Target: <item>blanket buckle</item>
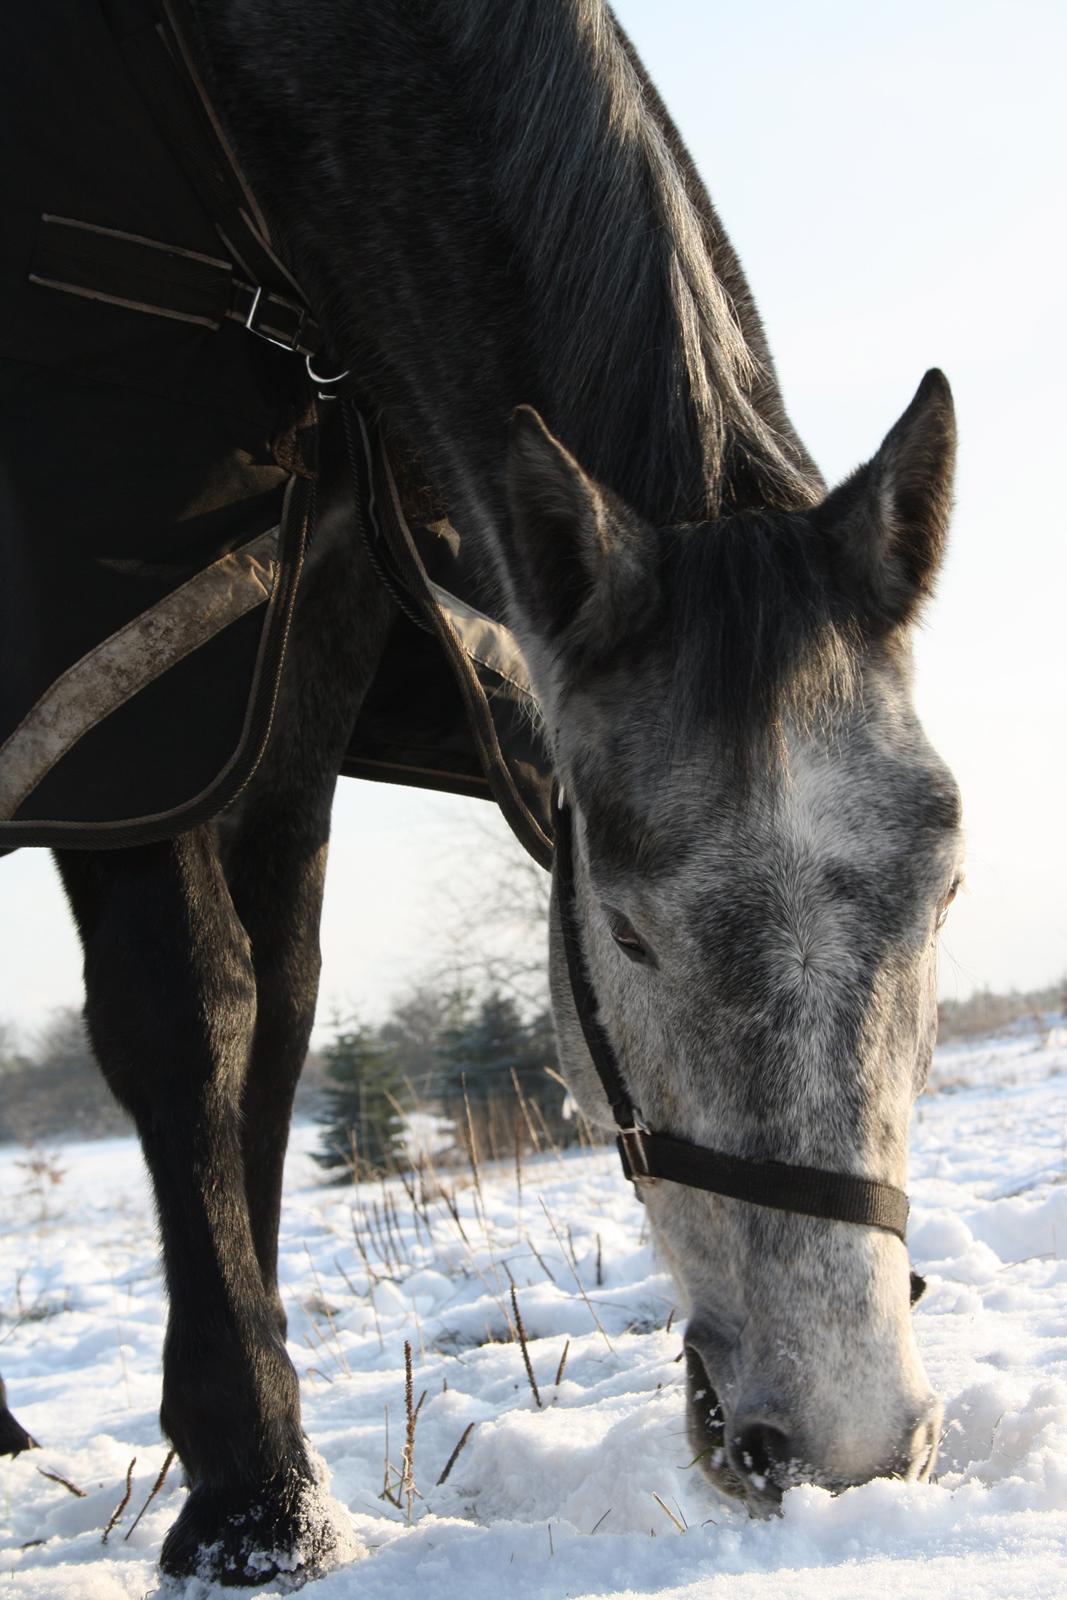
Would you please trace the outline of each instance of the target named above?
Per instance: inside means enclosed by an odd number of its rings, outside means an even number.
[[[282,330],[275,328],[268,332],[260,323],[259,314],[264,295],[264,287],[260,285],[255,288],[252,300],[244,324],[246,329],[271,344],[291,352],[298,351],[307,318],[305,311],[301,309],[293,332],[287,336],[279,336]],[[284,302],[279,302],[289,309],[297,309]],[[267,305],[263,305],[263,313],[269,309]]]

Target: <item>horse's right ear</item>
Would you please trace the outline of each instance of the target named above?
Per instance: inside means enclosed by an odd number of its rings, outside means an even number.
[[[876,631],[912,621],[921,604],[930,596],[943,556],[951,507],[956,435],[952,393],[943,374],[935,369],[927,373],[909,407],[889,433],[875,456],[828,496],[812,515],[830,547],[836,572],[866,625]]]
[[[611,646],[624,635],[652,566],[651,531],[610,493],[590,478],[532,408],[523,405],[513,414],[507,468],[507,485],[511,514],[510,537],[499,542],[498,555],[508,593],[511,620],[520,636],[533,634],[537,644],[581,648],[594,654]]]

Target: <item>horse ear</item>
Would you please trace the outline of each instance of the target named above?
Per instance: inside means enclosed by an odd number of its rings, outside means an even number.
[[[951,506],[956,440],[955,419],[951,391],[943,374],[935,369],[927,372],[907,410],[886,437],[877,454],[832,493],[813,515],[831,544],[835,565],[852,599],[870,626],[892,626],[910,621],[931,592],[943,557]]]
[[[588,476],[533,409],[523,405],[513,414],[507,468],[507,484],[511,513],[511,537],[498,547],[513,618],[519,633],[532,632],[540,642],[581,647],[594,653],[610,648],[626,631],[645,580],[650,530],[613,495]]]

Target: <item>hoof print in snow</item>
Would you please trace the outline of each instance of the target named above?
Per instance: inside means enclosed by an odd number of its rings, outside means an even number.
[[[173,1578],[191,1578],[230,1587],[251,1587],[283,1578],[293,1589],[364,1552],[348,1529],[347,1513],[313,1481],[301,1478],[239,1495],[201,1485],[193,1489],[179,1517],[164,1541],[159,1564],[165,1574]]]

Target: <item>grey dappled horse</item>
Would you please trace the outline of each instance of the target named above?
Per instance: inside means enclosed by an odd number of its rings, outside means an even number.
[[[414,484],[429,483],[466,539],[480,542],[532,667],[558,772],[575,814],[577,903],[589,975],[633,1096],[652,1126],[736,1154],[818,1166],[904,1184],[909,1109],[927,1070],[934,1034],[935,934],[960,872],[959,797],[911,708],[910,633],[942,559],[955,437],[948,385],[933,372],[871,462],[830,494],[788,421],[750,291],[689,158],[627,42],[600,0],[197,0],[198,47],[213,98],[286,256],[343,364],[361,377]],[[271,748],[246,797],[218,823],[150,847],[58,857],[84,943],[88,1024],[107,1080],[136,1119],[158,1200],[170,1302],[161,1415],[192,1489],[162,1551],[164,1569],[253,1584],[287,1564],[316,1570],[338,1546],[305,1446],[275,1272],[281,1174],[292,1095],[312,1024],[318,973],[318,926],[334,776],[394,612],[358,544],[335,526],[314,541]],[[885,1472],[921,1478],[932,1466],[938,1417],[911,1331],[906,1249],[886,1232],[766,1209],[662,1182],[645,1186],[651,1227],[688,1304],[690,1434],[709,1477],[760,1509],[798,1479],[839,1487]],[[561,973],[556,934],[552,971],[564,1070],[587,1115],[611,1127]]]

